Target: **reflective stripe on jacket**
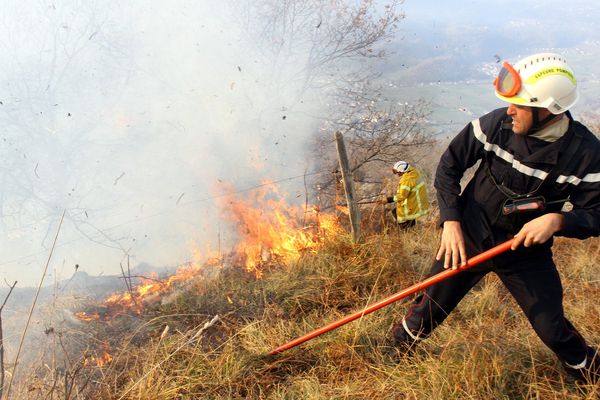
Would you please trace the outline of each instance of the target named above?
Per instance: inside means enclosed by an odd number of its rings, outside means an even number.
[[[547,143],[526,135],[517,135],[502,126],[507,117],[505,107],[493,111],[468,124],[452,141],[441,159],[437,169],[435,183],[440,211],[441,222],[448,220],[461,221],[476,242],[490,237],[497,243],[510,237],[520,230],[523,224],[540,215],[550,212],[560,212],[564,217],[564,228],[556,235],[583,239],[600,234],[600,141],[584,126],[570,118],[568,131],[555,142]],[[503,216],[500,209],[507,198],[491,181],[489,174],[514,192],[521,194],[538,190],[534,195],[542,196],[548,201],[559,201],[540,212],[533,212]],[[554,171],[557,175],[556,179],[547,185],[540,186],[557,162],[576,133],[582,137],[577,154],[561,171]],[[479,160],[481,164],[462,192],[460,182],[465,171]],[[573,207],[570,211],[562,210],[562,200],[568,198]]]
[[[397,219],[398,223],[416,219],[428,213],[429,209],[429,204],[426,186],[419,171],[413,168],[413,169],[403,174],[400,179],[396,195],[393,198],[396,203]]]

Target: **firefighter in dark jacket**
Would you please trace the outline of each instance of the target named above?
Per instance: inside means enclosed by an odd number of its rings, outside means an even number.
[[[472,256],[514,237],[512,250],[484,264],[472,268],[430,287],[412,303],[408,313],[391,328],[396,344],[404,350],[426,338],[447,316],[474,285],[488,272],[495,272],[522,309],[538,336],[556,354],[568,373],[578,379],[595,380],[600,376],[600,357],[565,316],[562,303],[563,288],[551,252],[553,235],[583,239],[600,234],[600,142],[587,128],[573,119],[568,111],[578,99],[575,76],[563,57],[552,53],[543,53],[524,58],[513,66],[506,61],[494,83],[496,96],[509,103],[508,107],[495,110],[468,124],[452,141],[442,156],[436,172],[435,184],[443,229],[440,246],[430,276],[449,268],[457,268]],[[463,172],[481,161],[474,175],[462,193],[460,183]],[[563,211],[563,204],[568,201],[572,206],[571,211]]]

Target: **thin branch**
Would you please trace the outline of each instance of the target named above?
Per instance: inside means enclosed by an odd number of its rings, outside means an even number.
[[[8,293],[5,298],[3,303],[1,307],[0,305],[0,313],[1,313],[3,309],[6,304],[6,303],[12,292],[17,283],[17,281],[15,281],[10,287],[10,289]]]

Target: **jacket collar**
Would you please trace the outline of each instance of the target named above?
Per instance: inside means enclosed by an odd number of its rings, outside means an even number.
[[[569,118],[563,114],[560,119],[543,129],[539,131],[533,133],[529,136],[531,137],[545,141],[551,143],[556,141],[564,135],[567,131],[569,127]]]
[[[569,122],[569,118],[565,118],[560,122],[565,121],[567,124],[567,131],[564,133],[554,141],[550,142],[546,142],[545,146],[535,151],[523,158],[522,162],[534,164],[548,164],[552,166],[556,164],[561,153],[565,150],[567,145],[570,141],[573,134],[568,128]],[[538,138],[533,139],[524,137],[527,140],[542,140]]]

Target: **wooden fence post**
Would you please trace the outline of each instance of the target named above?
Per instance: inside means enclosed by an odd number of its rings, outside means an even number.
[[[356,202],[356,198],[354,190],[352,175],[342,134],[338,130],[335,134],[336,144],[345,193],[347,204],[349,209],[349,213],[352,233],[353,242],[358,243],[361,239],[361,219],[360,210]]]

